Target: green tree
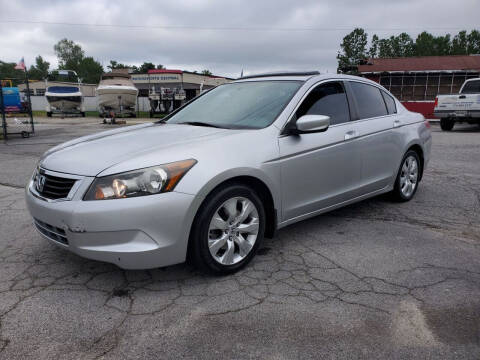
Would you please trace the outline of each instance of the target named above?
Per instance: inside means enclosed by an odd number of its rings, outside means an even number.
[[[415,56],[433,56],[438,55],[440,56],[445,55],[449,55],[451,52],[451,46],[450,35],[440,36],[436,37],[429,33],[425,31],[417,36],[415,43]]]
[[[367,42],[367,33],[361,28],[356,28],[349,34],[344,37],[341,46],[341,51],[339,51],[337,55],[338,63],[338,67],[337,71],[345,73],[358,73],[357,66],[367,58],[366,48]]]
[[[468,44],[467,33],[465,30],[461,30],[457,35],[456,34],[452,40],[452,44],[451,53],[453,55],[464,55],[468,54]]]
[[[161,69],[165,69],[164,65],[160,64],[159,63],[156,67],[156,69],[163,70]]]
[[[393,57],[393,51],[391,41],[388,39],[380,39],[378,43],[378,55],[380,58],[384,58]]]
[[[477,30],[472,30],[468,36],[467,37],[468,44],[467,47],[467,53],[470,54],[480,54],[480,32]]]
[[[50,63],[46,61],[41,57],[43,56],[38,55],[35,60],[35,65],[32,65],[28,71],[28,73],[29,79],[36,80],[42,80],[46,78],[48,74],[49,66],[50,68]]]
[[[379,38],[375,33],[372,38],[371,45],[368,51],[368,56],[371,58],[375,58],[378,56],[379,46]]]
[[[377,57],[381,58],[394,57],[433,56],[480,54],[480,31],[474,29],[468,34],[466,30],[462,30],[452,38],[450,34],[435,36],[425,31],[419,34],[414,42],[408,33],[403,33],[380,39],[376,34],[372,37],[367,55],[370,57]],[[339,60],[339,68],[355,69],[355,65],[362,61],[362,53],[364,40],[366,37],[362,29],[356,29],[346,36],[341,44],[342,50],[337,56]]]
[[[451,54],[451,47],[452,47],[450,34],[445,34],[447,35],[443,36],[434,37],[434,45],[433,54],[431,55],[436,55],[440,56],[449,55]]]
[[[415,52],[415,47],[413,39],[406,33],[402,33],[397,36],[392,36],[390,39],[392,52],[394,57],[409,57],[414,56]]]
[[[153,63],[149,62],[145,62],[138,68],[138,72],[141,73],[148,73],[148,70],[152,70],[155,69],[155,65]]]
[[[119,69],[132,68],[132,66],[120,63],[114,60],[110,60],[110,64],[106,67],[112,71],[116,69]]]
[[[80,45],[76,44],[72,41],[65,38],[54,45],[54,51],[58,58],[59,64],[59,69],[73,70],[78,73],[79,69],[79,66],[85,55],[85,54]]]
[[[212,74],[212,72],[210,71],[211,70],[205,69],[201,71],[201,74],[204,75],[211,76]]]
[[[80,61],[79,68],[77,73],[83,83],[95,84],[99,82],[102,74],[104,70],[101,64],[92,57],[85,57]]]
[[[81,47],[81,46],[70,40],[66,39],[62,39],[54,46],[54,50],[58,58],[59,66],[60,69],[70,70],[74,70],[83,82],[88,83],[98,83],[104,70],[102,65],[92,57],[85,57],[85,53]]]
[[[24,76],[25,76],[23,71],[14,69],[16,65],[15,63],[9,63],[1,61],[0,62],[0,80],[7,79],[15,79],[11,81],[14,86],[15,86],[23,82]]]

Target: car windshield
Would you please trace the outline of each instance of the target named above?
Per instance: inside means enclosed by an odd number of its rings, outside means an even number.
[[[256,81],[225,84],[211,90],[182,109],[167,120],[169,124],[178,124],[185,123],[193,125],[199,125],[226,128],[235,128],[257,129],[269,126],[281,112],[301,85],[302,81],[291,81],[275,80],[273,81]]]

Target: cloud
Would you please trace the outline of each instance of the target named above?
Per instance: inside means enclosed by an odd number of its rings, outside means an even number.
[[[247,73],[276,70],[297,69],[301,70],[312,69],[335,72],[337,63],[336,54],[343,36],[355,27],[364,27],[370,35],[389,36],[404,31],[414,36],[424,29],[436,34],[454,33],[463,28],[470,29],[477,24],[477,15],[480,11],[480,4],[475,0],[452,1],[436,0],[434,6],[430,0],[388,1],[384,0],[362,1],[347,0],[325,1],[312,0],[298,1],[276,0],[248,1],[242,0],[217,1],[197,0],[155,1],[131,1],[121,0],[113,2],[104,0],[86,1],[82,0],[30,1],[15,2],[2,0],[0,20],[26,20],[52,23],[0,23],[0,60],[14,62],[24,55],[27,65],[32,64],[36,55],[40,54],[55,65],[57,61],[52,46],[59,40],[66,37],[80,44],[88,56],[92,56],[106,65],[112,60],[137,65],[145,61],[188,70],[209,69],[216,74],[237,77],[242,69]],[[119,27],[64,25],[54,23],[80,23],[128,26]],[[137,28],[138,24],[149,28]]]

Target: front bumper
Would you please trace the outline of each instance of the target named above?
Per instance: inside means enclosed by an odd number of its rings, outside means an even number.
[[[185,261],[190,228],[195,214],[196,196],[175,192],[133,198],[93,201],[83,201],[82,196],[93,179],[85,178],[78,187],[70,200],[48,201],[37,196],[31,181],[26,190],[26,200],[28,209],[40,234],[54,244],[86,258],[113,263],[124,269],[146,269],[171,265]]]

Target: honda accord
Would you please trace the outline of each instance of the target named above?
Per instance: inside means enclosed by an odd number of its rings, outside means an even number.
[[[265,237],[273,237],[277,229],[313,216],[383,193],[388,193],[401,202],[414,198],[430,155],[431,141],[430,124],[419,114],[408,111],[395,97],[379,84],[360,77],[312,72],[264,74],[242,78],[207,91],[158,122],[120,128],[76,139],[52,148],[41,157],[26,190],[26,200],[36,228],[41,235],[55,244],[84,257],[113,263],[124,269],[147,269],[180,263],[188,259],[202,269],[215,273],[231,273],[246,265],[254,256]]]

